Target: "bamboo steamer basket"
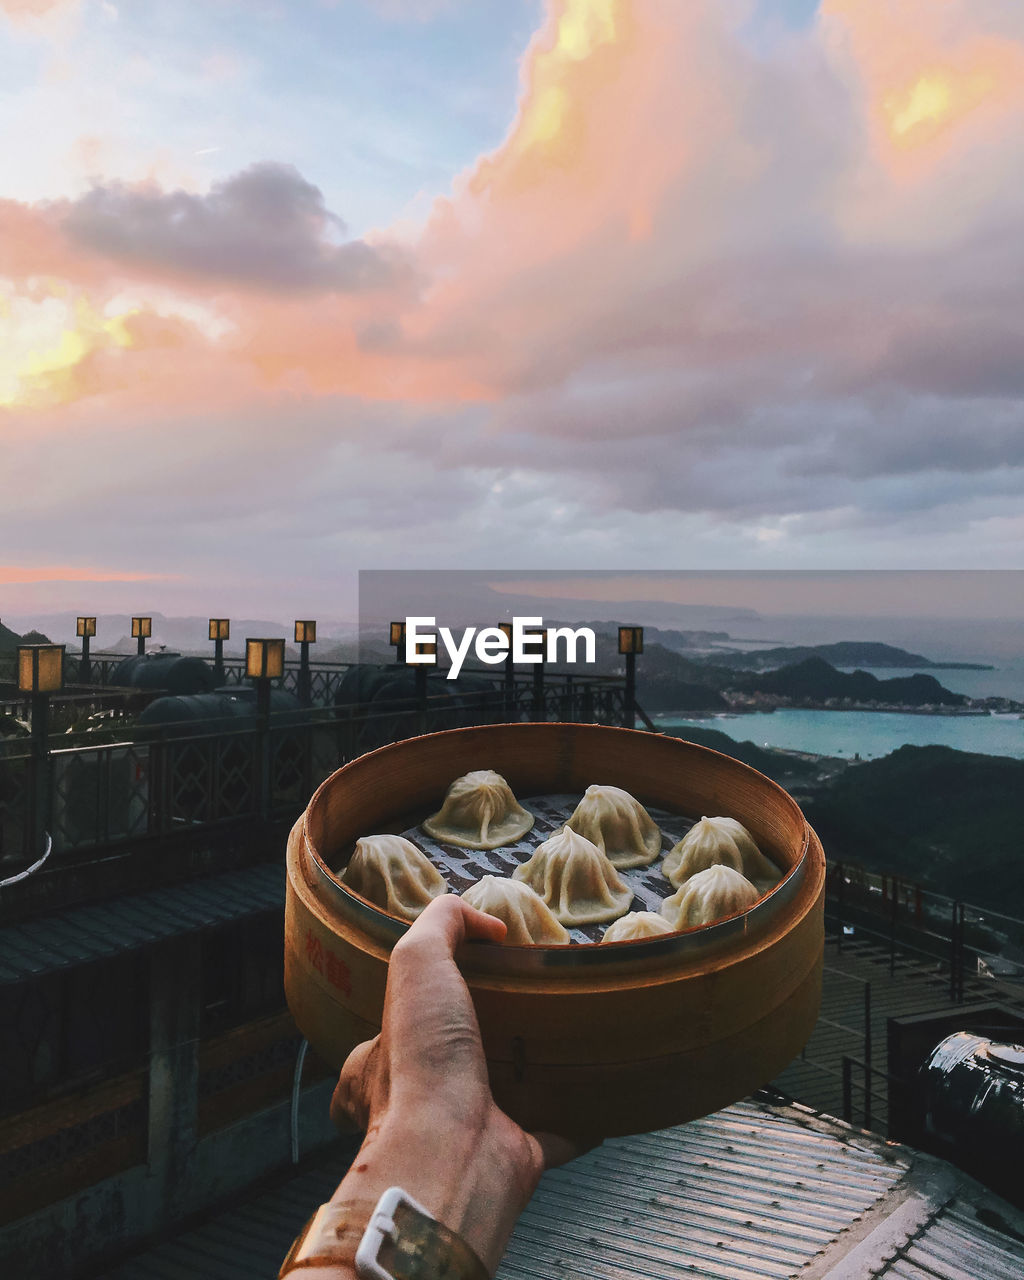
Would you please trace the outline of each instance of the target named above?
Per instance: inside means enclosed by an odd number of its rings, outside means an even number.
[[[472,942],[456,956],[477,1010],[493,1093],[500,1107],[527,1129],[602,1137],[647,1131],[706,1115],[765,1085],[802,1049],[819,1010],[823,940],[824,857],[820,843],[792,797],[754,769],[709,749],[656,734],[584,724],[528,723],[452,730],[404,740],[359,757],[333,774],[318,789],[288,838],[284,989],[297,1025],[315,1049],[338,1069],[354,1046],[379,1032],[390,949],[408,926],[345,887],[338,878],[358,837],[407,830],[438,810],[452,780],[475,769],[494,769],[505,777],[519,800],[538,794],[582,793],[593,781],[623,787],[646,805],[693,817],[724,814],[739,819],[783,872],[783,879],[749,911],[709,926],[643,941],[592,945],[515,947]]]

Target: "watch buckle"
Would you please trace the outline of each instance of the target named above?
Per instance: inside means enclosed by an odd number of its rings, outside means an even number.
[[[363,1280],[394,1280],[393,1274],[383,1268],[379,1261],[379,1252],[385,1240],[394,1242],[396,1234],[394,1214],[399,1206],[406,1205],[425,1217],[432,1218],[431,1213],[400,1187],[394,1186],[387,1189],[381,1196],[366,1227],[356,1253],[355,1264],[357,1275]]]

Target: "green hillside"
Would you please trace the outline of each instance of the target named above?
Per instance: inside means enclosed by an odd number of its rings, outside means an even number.
[[[688,726],[684,729],[666,730],[666,736],[672,736],[710,748],[745,763],[784,785],[792,785],[799,781],[804,781],[816,775],[818,768],[815,762],[785,752],[763,749],[750,740],[739,741],[716,729],[692,726]]]
[[[1024,760],[968,753],[941,746],[918,747],[906,746],[881,759],[848,768],[804,805],[807,817],[818,832],[830,858],[846,858],[913,879],[939,892],[1024,917]]]

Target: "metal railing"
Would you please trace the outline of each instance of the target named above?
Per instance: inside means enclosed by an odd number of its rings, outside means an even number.
[[[296,816],[320,782],[342,764],[370,749],[425,731],[537,717],[619,724],[626,710],[621,679],[548,676],[539,703],[528,680],[454,697],[442,691],[363,707],[296,708],[223,724],[174,724],[157,727],[133,725],[128,719],[103,721],[102,733],[71,733],[52,736],[42,757],[27,737],[0,739],[0,871],[30,863],[44,831],[51,831],[56,855],[254,819]],[[37,788],[47,790],[41,808]]]
[[[1003,954],[1024,951],[1024,920],[937,893],[914,882],[848,862],[829,862],[826,886],[825,923],[840,953],[848,933],[876,943],[888,960],[890,975],[894,974],[897,956],[930,963],[948,976],[950,1001],[958,1003],[964,1000],[965,984],[970,978],[1006,968],[1008,977],[1024,978],[1024,966],[1004,961]]]
[[[854,1088],[853,1069],[857,1068],[862,1073],[862,1080],[858,1087],[861,1093],[862,1107],[861,1127],[869,1131],[876,1126],[876,1112],[880,1108],[885,1112],[886,1118],[885,1130],[888,1134],[888,1124],[889,1084],[905,1084],[887,1072],[872,1066],[869,1061],[865,1061],[851,1055],[844,1055],[842,1059],[842,1119],[848,1123],[854,1123]],[[884,1082],[884,1090],[873,1087],[873,1082],[876,1078]]]

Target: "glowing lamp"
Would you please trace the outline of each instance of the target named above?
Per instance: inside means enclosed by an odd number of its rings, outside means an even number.
[[[406,625],[404,621],[392,621],[390,624],[390,633],[389,642],[392,647],[399,647],[405,644],[406,629]]]
[[[284,639],[264,638],[246,638],[246,676],[255,679],[274,679],[282,676],[284,669],[285,645]]]
[[[312,620],[296,620],[294,624],[294,640],[298,643],[316,643],[316,621]]]
[[[208,638],[213,641],[223,641],[230,638],[230,620],[225,618],[210,618]]]
[[[96,633],[96,617],[87,617],[79,616],[77,620],[76,633],[78,637],[95,637]]]
[[[63,667],[65,646],[54,644],[18,646],[18,691],[35,694],[46,694],[60,690],[63,685]]]
[[[637,654],[642,654],[644,650],[644,628],[637,626],[630,627],[620,626],[618,630],[618,651],[620,655]]]
[[[152,618],[148,616],[142,616],[138,617],[133,617],[131,621],[131,634],[133,638],[141,639],[150,638],[152,634]]]

